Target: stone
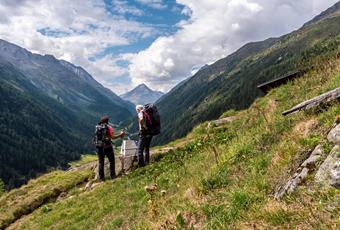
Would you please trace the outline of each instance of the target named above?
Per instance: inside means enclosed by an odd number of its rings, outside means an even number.
[[[340,145],[340,124],[338,124],[329,132],[327,137],[328,141],[336,145]]]
[[[336,187],[338,184],[338,180],[340,179],[339,175],[340,169],[340,149],[339,145],[335,145],[337,146],[334,146],[330,153],[324,162],[322,163],[315,176],[315,182],[324,186],[327,186],[332,185]]]
[[[297,173],[294,174],[288,181],[285,185],[285,186],[279,188],[274,195],[275,199],[279,199],[283,197],[285,194],[289,194],[293,192],[297,187],[299,185],[304,182],[307,176],[308,176],[309,170],[309,169],[305,167],[303,168],[299,168]]]
[[[302,167],[306,167],[310,169],[315,167],[317,162],[319,162],[324,154],[322,145],[317,145],[316,147],[311,154],[301,165]]]
[[[336,188],[340,188],[340,161],[338,160],[332,169],[330,173],[331,181],[330,185]]]
[[[89,181],[85,186],[84,190],[87,191],[91,190],[91,187],[93,182],[91,181]]]
[[[95,188],[97,186],[101,183],[103,182],[98,182],[100,183],[94,183],[91,185],[91,189]]]

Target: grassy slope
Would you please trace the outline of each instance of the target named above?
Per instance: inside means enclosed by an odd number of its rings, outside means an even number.
[[[225,111],[231,109],[236,109],[236,110],[248,108],[256,98],[263,95],[256,87],[259,84],[286,74],[287,72],[302,69],[307,69],[311,68],[311,64],[307,61],[311,56],[311,50],[314,54],[328,51],[324,45],[327,41],[329,50],[339,46],[340,41],[333,38],[340,36],[340,17],[338,16],[300,29],[277,39],[274,44],[272,39],[261,42],[248,44],[243,47],[231,55],[209,66],[206,70],[200,71],[176,89],[167,94],[156,103],[162,118],[163,124],[163,131],[158,137],[154,139],[154,143],[163,144],[184,136],[195,126],[207,120],[216,119]],[[176,113],[173,113],[173,105],[176,105]]]
[[[273,196],[274,189],[290,176],[311,150],[320,142],[326,143],[325,137],[334,120],[340,113],[340,107],[338,101],[325,108],[295,114],[287,117],[282,117],[281,112],[302,101],[334,88],[340,86],[340,70],[339,49],[324,55],[316,55],[312,61],[315,68],[302,77],[270,92],[267,96],[256,100],[248,110],[236,112],[237,120],[224,126],[207,129],[207,122],[200,125],[190,134],[190,142],[182,147],[165,155],[158,156],[154,164],[135,171],[128,175],[112,181],[108,181],[89,192],[85,192],[75,187],[70,198],[43,206],[14,224],[8,229],[160,229],[189,228],[191,224],[198,228],[215,229],[252,229],[256,227],[264,229],[334,229],[340,227],[338,215],[340,210],[339,199],[340,191],[333,189],[324,190],[314,186],[312,177],[294,193],[281,201],[274,201]],[[152,183],[158,183],[158,191],[152,197],[144,190],[144,186]],[[314,128],[303,130],[296,129],[312,120],[317,124]],[[214,152],[213,145],[219,156],[219,164],[215,163]],[[166,190],[166,194],[162,196],[160,190]]]

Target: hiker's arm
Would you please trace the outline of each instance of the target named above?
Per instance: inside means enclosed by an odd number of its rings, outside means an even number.
[[[146,130],[144,119],[144,117],[140,119],[139,120],[140,125],[142,128],[142,130]]]
[[[111,139],[123,138],[125,136],[125,132],[123,131],[121,131],[120,134],[114,135],[114,133]]]

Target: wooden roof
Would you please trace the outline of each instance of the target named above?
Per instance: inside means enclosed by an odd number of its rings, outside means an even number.
[[[298,71],[289,72],[289,73],[283,76],[278,78],[261,84],[256,87],[258,88],[265,93],[267,93],[272,89],[284,84],[288,82],[288,81],[301,76],[306,72],[302,70],[298,70]]]

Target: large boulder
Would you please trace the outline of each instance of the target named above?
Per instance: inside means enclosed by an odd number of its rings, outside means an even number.
[[[336,145],[331,151],[327,158],[326,159],[322,164],[317,172],[315,176],[315,180],[317,183],[327,187],[331,185],[335,187],[340,187],[340,149],[339,145]]]
[[[327,137],[328,141],[331,142],[331,143],[336,145],[340,145],[340,124],[337,124],[329,133]]]
[[[333,187],[340,188],[340,161],[337,161],[331,170],[330,175],[331,179],[331,183],[330,183]]]

